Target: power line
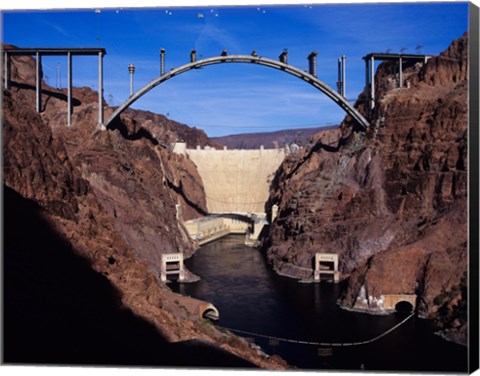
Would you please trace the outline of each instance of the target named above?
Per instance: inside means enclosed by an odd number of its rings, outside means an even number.
[[[299,340],[278,337],[267,335],[246,331],[220,326],[219,327],[235,332],[252,336],[274,340],[282,342],[311,345],[318,346],[339,347],[356,346],[368,344],[376,341],[385,336],[407,322],[411,318],[416,314],[412,312],[409,316],[393,327],[377,336],[371,339],[363,341],[338,343],[332,342],[322,342]]]

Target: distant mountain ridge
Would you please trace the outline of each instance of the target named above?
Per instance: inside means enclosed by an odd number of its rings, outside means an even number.
[[[334,129],[338,127],[338,125],[331,126],[328,126],[312,128],[305,128],[282,130],[271,132],[248,133],[218,137],[209,137],[214,142],[226,146],[232,149],[257,149],[262,145],[266,148],[284,147],[287,144],[295,143],[301,145],[308,143],[310,137],[317,133],[322,131]]]

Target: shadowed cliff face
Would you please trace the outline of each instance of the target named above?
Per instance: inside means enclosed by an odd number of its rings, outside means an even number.
[[[30,162],[32,171],[24,184],[26,197],[47,197],[54,190],[58,190],[58,184],[49,185],[48,180],[57,173],[57,161],[44,157],[37,149],[43,146],[56,148],[65,169],[75,167],[74,181],[65,181],[66,190],[81,190],[86,181],[105,214],[113,218],[115,229],[140,258],[148,263],[153,270],[159,271],[161,254],[180,251],[190,256],[194,249],[185,231],[176,218],[176,203],[182,204],[185,220],[201,216],[206,207],[203,186],[193,163],[182,157],[174,155],[162,146],[165,142],[161,132],[155,133],[156,127],[144,128],[136,121],[126,116],[118,124],[118,128],[126,131],[127,135],[118,130],[103,133],[97,129],[97,94],[87,88],[73,89],[73,96],[80,104],[74,107],[73,126],[66,128],[66,102],[62,97],[42,95],[44,110],[40,115],[32,111],[35,91],[29,87],[25,88],[15,80],[29,74],[20,74],[32,68],[32,64],[15,58],[12,62],[12,89],[5,101],[7,133],[11,129],[11,137],[7,138],[7,158],[14,152],[20,154],[14,157],[16,163],[9,164],[10,158],[6,159],[8,172],[16,175],[5,177],[19,183],[25,178],[23,168]],[[20,131],[20,122],[27,123],[33,119],[43,126],[24,132]],[[74,212],[76,203],[66,207],[60,199],[56,210]],[[22,143],[31,143],[31,136],[36,141],[31,150],[26,150]],[[43,85],[47,92],[56,90]],[[61,197],[69,200],[68,191]],[[110,113],[112,109],[106,108],[106,115]],[[42,132],[46,125],[49,133]]]
[[[9,223],[9,235],[5,239],[6,298],[5,305],[9,307],[4,325],[12,329],[6,333],[5,350],[10,362],[99,363],[103,364],[226,365],[248,366],[248,362],[262,367],[275,369],[286,368],[285,363],[279,359],[263,357],[245,341],[219,331],[198,317],[190,315],[176,300],[176,296],[158,279],[160,253],[182,251],[187,255],[193,252],[193,246],[178,221],[175,205],[182,200],[192,203],[186,217],[198,215],[205,206],[202,187],[192,163],[181,156],[174,155],[163,147],[164,140],[154,130],[135,125],[135,120],[125,117],[122,123],[132,137],[125,137],[120,130],[97,131],[96,93],[86,88],[74,89],[73,95],[78,105],[74,107],[73,127],[66,129],[65,100],[56,90],[44,85],[45,90],[58,93],[54,96],[43,95],[44,111],[40,114],[35,112],[34,91],[30,86],[32,59],[14,58],[12,64],[14,85],[11,90],[4,90],[2,139],[4,155],[3,181],[5,194],[5,221]],[[167,345],[167,341],[196,340],[224,349],[211,352],[208,346],[193,343],[187,347]],[[188,359],[195,350],[205,354],[207,360]],[[151,347],[143,345],[132,348],[139,335]],[[83,348],[89,341],[94,342],[83,358]],[[46,337],[50,332],[52,340],[40,338],[27,342],[31,336]],[[245,360],[224,354],[224,350]],[[155,357],[158,350],[166,356]],[[113,110],[106,107],[107,116]]]
[[[340,302],[344,307],[372,312],[379,310],[373,301],[386,294],[418,294],[417,309],[421,316],[440,319],[445,327],[455,327],[461,334],[454,340],[466,343],[466,318],[458,308],[463,304],[462,281],[467,265],[467,39],[464,35],[438,57],[431,58],[425,66],[417,63],[404,70],[405,87],[396,89],[391,64],[379,65],[376,76],[376,107],[372,116],[370,129],[364,135],[352,132],[348,122],[343,122],[341,130],[320,134],[314,146],[284,163],[276,176],[267,207],[279,204],[279,214],[264,243],[267,256],[277,272],[299,278],[311,277],[312,260],[316,252],[339,254],[341,278],[349,280]],[[364,111],[364,93],[359,98],[358,107]],[[365,292],[367,303],[358,297]]]
[[[68,241],[59,233],[54,230],[45,216],[46,212],[33,201],[26,199],[8,187],[4,187],[5,242],[4,257],[4,312],[3,361],[8,363],[122,365],[153,366],[169,366],[218,367],[235,366],[245,368],[253,365],[224,351],[192,341],[181,344],[170,344],[151,323],[120,304],[122,293],[114,287],[105,275],[94,271],[87,259],[77,254]],[[115,263],[119,261],[111,255],[108,262]]]

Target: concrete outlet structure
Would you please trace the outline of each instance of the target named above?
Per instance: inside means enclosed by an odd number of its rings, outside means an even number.
[[[207,318],[213,320],[218,320],[220,316],[218,309],[212,304],[208,302],[193,298],[180,295],[181,294],[176,294],[175,300],[186,308],[186,310],[195,315],[201,318]]]
[[[387,295],[382,295],[383,299],[383,308],[389,310],[395,310],[398,303],[405,302],[410,303],[412,307],[413,310],[415,310],[416,306],[417,295],[413,294],[385,294]]]
[[[339,283],[338,260],[338,255],[329,253],[315,253],[314,281],[318,281],[327,280],[332,281],[335,283]]]
[[[182,253],[169,253],[165,254],[162,254],[161,269],[161,281],[167,281],[168,278],[172,276],[177,276],[179,281],[183,281],[185,279],[184,268],[184,258]]]

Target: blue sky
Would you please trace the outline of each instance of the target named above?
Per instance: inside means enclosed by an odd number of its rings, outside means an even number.
[[[104,60],[105,84],[104,96],[110,105],[119,105],[129,97],[128,64],[136,64],[135,85],[136,91],[159,75],[159,49],[166,48],[166,69],[177,67],[188,62],[190,50],[196,48],[198,57],[218,56],[224,48],[231,54],[249,54],[255,49],[259,55],[276,59],[284,48],[288,48],[290,64],[307,70],[307,55],[314,50],[318,51],[318,78],[334,88],[337,80],[337,59],[344,53],[347,58],[347,98],[354,100],[363,89],[365,82],[365,65],[361,57],[371,52],[399,52],[403,48],[410,53],[438,54],[468,29],[468,4],[462,2],[448,3],[333,4],[193,7],[121,8],[73,10],[3,11],[2,41],[22,47],[104,47],[108,51]],[[164,114],[172,119],[203,129],[211,136],[239,133],[338,124],[345,114],[322,93],[297,78],[267,67],[247,64],[222,64],[187,72],[159,86],[135,103],[133,107]],[[97,57],[74,57],[74,85],[98,88]],[[52,86],[56,86],[56,69],[60,65],[62,86],[66,85],[66,57],[43,57],[44,73]]]

